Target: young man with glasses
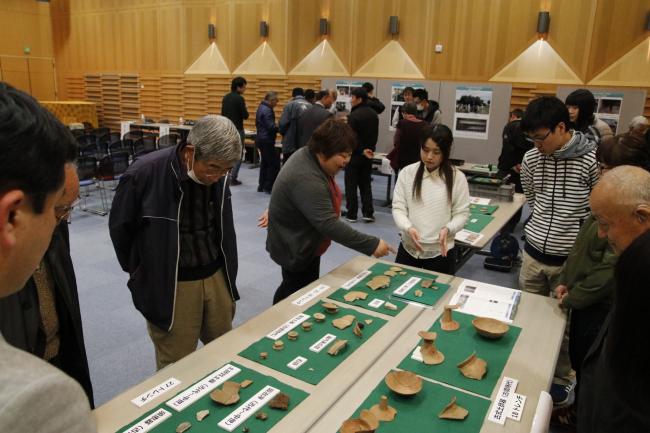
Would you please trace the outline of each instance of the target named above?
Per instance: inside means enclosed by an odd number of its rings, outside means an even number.
[[[230,330],[235,311],[235,302],[239,297],[235,283],[238,261],[229,186],[227,181],[230,170],[240,159],[242,146],[237,127],[225,117],[212,115],[201,118],[188,134],[187,143],[148,154],[135,162],[121,178],[114,198],[109,221],[110,234],[120,265],[130,276],[128,283],[136,307],[147,320],[149,333],[155,347],[157,367],[161,368],[182,358],[195,350],[199,339],[206,344]]]
[[[589,196],[599,177],[599,171],[596,156],[596,143],[588,135],[569,129],[569,113],[564,103],[557,98],[544,96],[530,102],[521,121],[521,129],[527,136],[527,140],[535,146],[524,155],[521,173],[522,186],[532,213],[525,227],[526,242],[524,248],[523,261],[519,277],[519,289],[549,297],[555,288],[564,263],[569,255],[584,220],[590,215]],[[551,391],[556,404],[570,403],[572,374],[568,354],[568,345],[564,342],[556,368],[556,385]]]

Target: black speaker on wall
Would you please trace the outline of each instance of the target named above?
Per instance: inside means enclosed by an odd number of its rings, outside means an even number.
[[[550,24],[550,12],[546,11],[541,11],[543,12],[539,12],[538,16],[537,29],[537,33],[547,33],[549,32]]]
[[[394,35],[398,34],[399,30],[399,21],[397,16],[390,16],[389,25],[389,34]]]

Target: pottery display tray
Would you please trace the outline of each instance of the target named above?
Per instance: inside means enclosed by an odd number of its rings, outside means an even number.
[[[391,316],[395,316],[407,306],[406,301],[411,301],[429,306],[435,305],[444,295],[450,286],[446,284],[435,282],[437,276],[432,274],[417,271],[404,267],[403,271],[407,274],[392,276],[388,287],[376,290],[370,288],[366,285],[373,277],[382,275],[392,267],[402,267],[398,264],[391,264],[377,263],[367,270],[371,273],[348,289],[342,287],[327,297],[331,299],[357,306]],[[351,291],[360,291],[368,294],[366,299],[349,302],[344,299],[345,295]],[[421,279],[416,284],[403,294],[393,293],[413,277]],[[430,288],[421,288],[420,282],[427,279],[434,282]],[[385,308],[386,301],[396,305],[397,310],[390,310]],[[423,292],[421,297],[415,296],[415,291],[419,289]]]
[[[462,433],[479,432],[490,404],[489,400],[475,396],[435,383],[423,380],[421,391],[414,396],[404,397],[392,392],[382,380],[350,418],[358,418],[361,410],[370,408],[379,402],[381,396],[385,394],[388,398],[388,405],[397,410],[397,414],[394,420],[389,422],[381,422],[376,433],[431,432]],[[464,420],[451,420],[438,418],[438,414],[450,403],[452,397],[456,397],[456,403],[470,412]]]
[[[382,319],[361,313],[355,310],[339,307],[337,313],[332,314],[326,312],[319,302],[302,313],[311,317],[307,319],[312,325],[311,331],[306,331],[299,325],[293,329],[299,334],[297,340],[289,340],[286,335],[279,338],[285,347],[281,350],[273,350],[274,341],[267,336],[254,343],[238,355],[313,385],[317,384],[356,350],[387,322]],[[363,324],[362,337],[356,336],[353,332],[354,324],[342,330],[333,326],[332,320],[340,318],[346,315],[354,315],[357,321]],[[347,340],[347,347],[343,348],[335,357],[327,353],[338,339]],[[319,323],[312,317],[316,313],[325,314],[325,320]],[[267,359],[261,359],[260,353],[267,352]],[[372,320],[371,324],[366,324],[364,320]],[[329,339],[324,338],[329,334]]]
[[[492,215],[499,207],[499,205],[488,205],[470,204],[470,214],[477,214]]]
[[[214,372],[183,390],[171,395],[167,401],[160,404],[154,409],[119,429],[116,433],[146,432],[157,433],[175,432],[178,426],[184,422],[191,422],[191,428],[187,431],[194,433],[241,431],[245,425],[251,432],[262,433],[268,431],[308,396],[306,392],[291,387],[271,377],[263,375],[233,362],[222,366]],[[225,407],[212,401],[207,391],[194,401],[195,396],[199,391],[226,380],[240,383],[250,379],[253,383],[239,391],[240,399],[235,403]],[[272,409],[267,406],[270,395],[277,391],[289,395],[288,410]],[[200,422],[196,419],[197,411],[209,409],[209,415]],[[262,411],[268,415],[266,420],[257,419],[254,415]],[[242,422],[236,421],[246,416],[249,418]]]
[[[516,341],[522,329],[511,325],[507,333],[499,339],[492,340],[478,335],[471,322],[476,317],[474,316],[453,311],[453,319],[460,323],[460,328],[455,331],[441,331],[439,317],[429,330],[437,333],[435,344],[437,350],[443,353],[445,357],[443,363],[436,365],[427,365],[422,362],[412,359],[413,352],[422,344],[422,339],[418,344],[399,364],[399,368],[413,372],[419,375],[463,389],[489,398],[499,379]],[[475,351],[477,357],[487,361],[487,373],[481,380],[470,379],[462,375],[457,365],[470,356]]]
[[[476,233],[480,233],[487,225],[495,219],[495,217],[488,214],[476,213],[471,213],[469,216],[464,228],[465,229]]]

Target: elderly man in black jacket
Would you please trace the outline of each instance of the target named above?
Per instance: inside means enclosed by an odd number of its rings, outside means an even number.
[[[65,167],[64,196],[55,211],[58,223],[44,257],[38,268],[21,291],[0,299],[0,330],[7,342],[13,346],[31,353],[55,366],[76,380],[83,388],[88,398],[90,406],[94,406],[93,393],[84,341],[78,293],[75,274],[71,258],[67,220],[79,194],[79,181],[75,165],[69,161]]]
[[[374,222],[374,209],[372,201],[371,178],[372,160],[378,137],[378,114],[367,104],[368,94],[364,88],[354,88],[351,93],[352,110],[348,117],[348,123],[356,135],[358,145],[354,151],[350,161],[345,170],[345,189],[347,213],[345,218],[350,222],[356,222],[358,209],[357,188],[360,192],[362,205],[362,217],[365,222]]]
[[[307,144],[313,133],[317,128],[329,118],[333,116],[333,114],[330,109],[336,100],[337,96],[337,92],[332,90],[320,90],[317,95],[317,101],[300,116],[298,120],[298,148],[304,147]]]
[[[199,339],[206,344],[231,329],[235,310],[235,301],[239,298],[235,283],[238,261],[230,192],[226,176],[241,156],[241,143],[239,133],[231,121],[222,116],[209,115],[200,119],[188,134],[187,143],[148,154],[138,159],[120,179],[113,203],[109,221],[110,234],[120,265],[130,276],[128,283],[136,308],[147,318],[149,334],[154,343],[158,370],[195,350]]]
[[[265,192],[270,194],[274,183],[280,169],[280,158],[275,148],[276,136],[278,132],[278,127],[275,121],[274,107],[278,104],[278,98],[277,93],[271,91],[266,94],[264,99],[260,104],[256,113],[256,126],[257,132],[255,140],[257,148],[261,151],[261,159],[257,192]]]

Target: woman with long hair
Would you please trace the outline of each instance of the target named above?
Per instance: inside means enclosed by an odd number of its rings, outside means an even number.
[[[397,263],[418,267],[437,272],[454,274],[453,249],[454,234],[464,227],[469,214],[469,188],[464,174],[451,165],[450,156],[453,139],[451,130],[445,124],[424,129],[420,142],[420,161],[405,167],[400,173],[394,191],[392,209],[394,220],[401,233],[401,242],[396,259]]]

